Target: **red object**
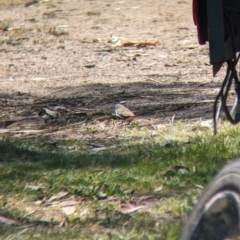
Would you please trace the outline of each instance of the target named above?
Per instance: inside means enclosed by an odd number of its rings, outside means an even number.
[[[198,43],[202,45],[206,43],[206,42],[203,35],[201,23],[200,18],[200,13],[201,9],[199,9],[199,1],[201,0],[193,0],[192,5],[193,20],[195,25],[197,26],[198,38]]]
[[[198,20],[197,5],[197,0],[193,0],[192,5],[193,19],[195,25],[198,25]]]

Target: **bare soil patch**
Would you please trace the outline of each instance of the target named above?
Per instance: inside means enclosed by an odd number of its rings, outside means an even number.
[[[117,101],[127,101],[126,105],[137,115],[136,119],[142,123],[161,123],[168,122],[173,116],[178,120],[190,121],[202,118],[207,119],[212,117],[212,103],[218,91],[224,71],[220,72],[219,77],[213,78],[211,68],[208,63],[208,46],[198,46],[196,29],[193,23],[190,0],[172,1],[158,1],[148,0],[143,2],[138,0],[122,1],[67,1],[54,0],[44,1],[24,1],[12,2],[1,0],[0,5],[0,56],[2,60],[0,64],[0,88],[1,126],[4,130],[12,123],[19,121],[33,121],[32,126],[26,128],[50,130],[49,126],[58,127],[73,123],[82,123],[107,120],[112,119],[113,103]],[[39,113],[44,108],[52,109],[57,106],[62,106],[61,114],[55,119],[46,120],[48,124],[39,126]],[[25,129],[26,122],[20,122],[17,129]],[[77,138],[73,131],[70,136],[67,132],[64,137]]]

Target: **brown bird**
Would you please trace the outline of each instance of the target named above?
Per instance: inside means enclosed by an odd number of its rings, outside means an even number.
[[[132,119],[135,115],[127,108],[121,104],[116,104],[115,107],[115,116],[121,118],[125,118]]]

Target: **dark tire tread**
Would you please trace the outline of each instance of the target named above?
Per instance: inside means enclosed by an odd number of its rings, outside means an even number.
[[[204,191],[192,211],[183,230],[180,240],[211,240],[236,239],[239,234],[240,210],[240,159],[236,159],[228,164],[221,170]]]

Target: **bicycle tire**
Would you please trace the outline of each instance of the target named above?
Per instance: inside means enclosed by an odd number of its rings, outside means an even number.
[[[240,211],[240,159],[236,159],[225,166],[216,176],[203,192],[193,209],[186,223],[181,235],[180,240],[214,240],[237,239],[239,235]]]

